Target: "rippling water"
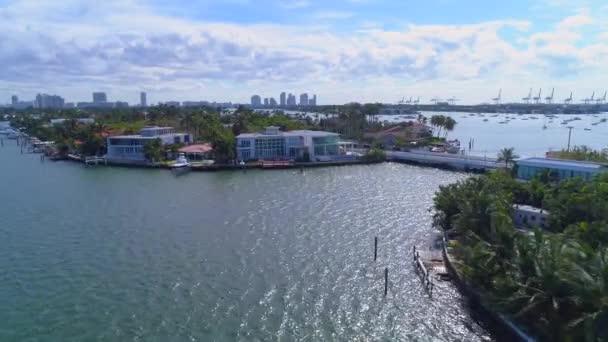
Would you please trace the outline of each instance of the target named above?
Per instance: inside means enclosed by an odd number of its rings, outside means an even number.
[[[396,164],[311,169],[304,171],[268,171],[193,173],[177,178],[165,171],[112,168],[88,168],[68,163],[39,162],[37,155],[21,155],[12,142],[0,151],[0,341],[43,340],[200,341],[225,340],[370,340],[469,341],[488,340],[487,333],[470,318],[456,290],[448,283],[439,283],[432,301],[427,297],[410,263],[411,246],[427,246],[433,234],[428,210],[437,187],[464,178],[465,174]],[[390,267],[389,296],[383,297],[383,267]],[[379,261],[373,262],[373,236],[379,236]]]

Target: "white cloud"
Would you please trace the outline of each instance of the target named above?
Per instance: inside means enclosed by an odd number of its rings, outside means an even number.
[[[252,92],[277,93],[281,90],[316,91],[324,101],[341,103],[353,100],[393,101],[405,91],[415,94],[452,92],[466,102],[482,101],[495,93],[494,89],[502,86],[506,94],[515,94],[522,85],[544,82],[571,87],[566,79],[576,74],[573,84],[602,82],[596,75],[607,74],[608,42],[601,38],[583,45],[581,30],[599,21],[584,10],[564,19],[547,32],[530,32],[531,25],[528,21],[500,20],[467,25],[409,25],[397,30],[386,30],[374,25],[368,25],[356,31],[335,33],[328,25],[237,24],[197,21],[164,15],[136,0],[96,2],[66,1],[41,3],[31,0],[13,2],[0,10],[0,60],[0,93],[7,98],[14,91],[30,94],[39,91],[63,93],[72,100],[88,99],[90,91],[102,88],[123,98],[130,93],[132,102],[139,89],[145,89],[163,100],[174,98],[180,100],[203,98],[222,100],[245,101]],[[316,12],[317,17],[328,21],[350,18],[351,12]],[[500,35],[503,29],[514,29],[522,39],[520,48]]]

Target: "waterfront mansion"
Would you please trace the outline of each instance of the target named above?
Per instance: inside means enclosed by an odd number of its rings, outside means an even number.
[[[159,139],[163,145],[176,144],[190,144],[192,141],[192,136],[188,133],[176,133],[173,127],[146,126],[141,129],[139,135],[128,135],[112,136],[107,138],[107,151],[106,160],[113,162],[133,164],[144,163],[146,160],[143,149],[146,142],[155,139]]]
[[[284,132],[280,131],[278,127],[271,126],[259,133],[244,133],[237,136],[237,159],[241,161],[256,160],[297,160],[326,161],[335,159],[340,156],[340,149],[339,134],[335,133],[320,131],[302,130],[297,130]]]

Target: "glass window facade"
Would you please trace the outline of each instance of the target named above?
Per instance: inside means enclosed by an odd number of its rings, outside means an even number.
[[[594,173],[590,172],[574,170],[561,169],[545,168],[532,166],[520,165],[518,167],[518,178],[526,180],[531,180],[537,176],[539,176],[544,172],[548,170],[550,173],[550,178],[557,180],[563,180],[571,178],[580,177],[589,180],[593,177]]]
[[[256,138],[255,143],[255,156],[259,159],[271,159],[284,158],[286,154],[285,139],[282,137],[275,137],[271,138]]]
[[[314,155],[317,156],[334,156],[339,154],[339,146],[338,142],[339,140],[337,136],[327,136],[323,137],[313,137]]]

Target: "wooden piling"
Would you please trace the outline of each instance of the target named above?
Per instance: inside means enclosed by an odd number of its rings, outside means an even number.
[[[385,283],[384,290],[384,294],[385,298],[387,296],[388,286],[388,268],[385,268],[385,273],[384,271],[385,277]]]
[[[374,261],[378,260],[377,259],[377,252],[378,242],[378,238],[376,235],[374,238]]]

